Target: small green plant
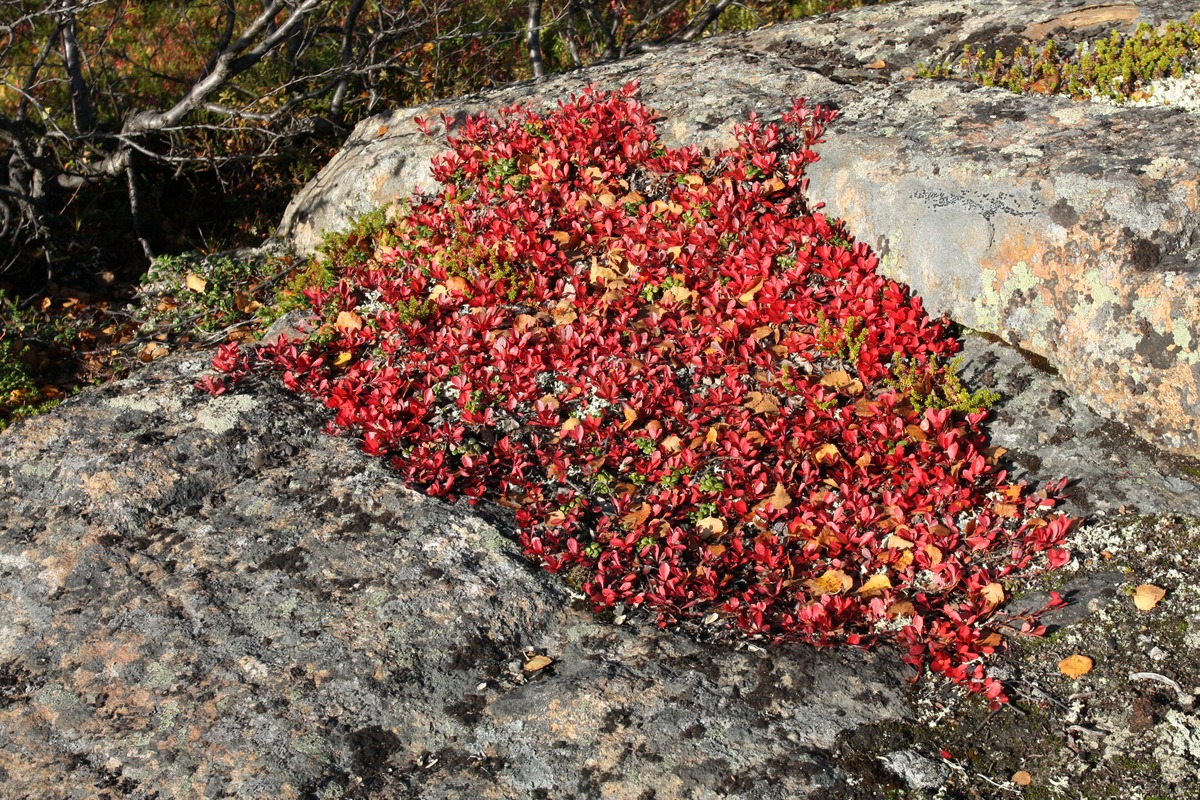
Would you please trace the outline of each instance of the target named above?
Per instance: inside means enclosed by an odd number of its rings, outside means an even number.
[[[815,334],[822,350],[831,357],[842,359],[851,363],[857,362],[868,334],[863,317],[850,316],[840,323],[835,323],[826,318],[822,311],[817,311],[818,321]]]
[[[1079,45],[1065,55],[1053,39],[1008,53],[997,50],[990,55],[982,48],[966,47],[960,58],[918,66],[919,77],[942,78],[964,78],[989,86],[997,86],[1014,92],[1061,93],[1080,99],[1106,97],[1121,103],[1130,98],[1137,99],[1151,91],[1150,82],[1167,77],[1178,77],[1196,70],[1200,63],[1200,16],[1200,11],[1185,22],[1171,22],[1159,31],[1144,23],[1128,36],[1115,31],[1106,37]]]
[[[994,390],[983,388],[971,392],[963,383],[957,373],[961,366],[962,358],[956,357],[947,364],[942,363],[934,355],[923,365],[914,361],[904,359],[897,355],[893,357],[890,377],[886,383],[897,389],[917,411],[947,409],[967,413],[972,413],[987,409],[1000,399],[1000,394]]]

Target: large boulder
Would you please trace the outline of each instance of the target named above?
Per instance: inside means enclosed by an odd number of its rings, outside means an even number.
[[[638,78],[643,100],[665,116],[660,128],[667,143],[729,144],[733,124],[752,111],[774,118],[798,95],[838,105],[844,115],[831,126],[812,174],[811,195],[878,251],[886,273],[913,286],[931,310],[1035,352],[1059,368],[1069,388],[1107,418],[1121,422],[1154,444],[1184,455],[1200,456],[1200,182],[1200,146],[1193,134],[1195,116],[1167,108],[1124,108],[1042,96],[1022,96],[967,83],[913,79],[916,64],[956,53],[967,43],[993,49],[1054,36],[1068,41],[1118,28],[1185,18],[1195,9],[1173,0],[1087,6],[1067,1],[1031,4],[1008,0],[949,0],[942,2],[901,2],[697,43],[622,62],[368,119],[358,127],[341,153],[295,198],[279,230],[282,241],[302,252],[315,248],[323,232],[344,228],[355,215],[398,199],[429,180],[428,161],[444,141],[419,134],[413,117],[456,119],[519,102],[543,108],[593,82],[610,88]]]
[[[568,587],[523,559],[506,518],[422,497],[404,487],[383,463],[320,431],[324,410],[263,381],[216,399],[191,388],[207,360],[186,354],[163,359],[128,380],[88,392],[0,434],[0,797],[121,798],[127,797],[712,798],[874,797],[889,777],[861,778],[844,742],[858,730],[904,731],[916,715],[898,653],[705,645],[703,630],[663,632],[635,614],[618,626],[576,607]],[[1014,469],[1031,481],[1067,473],[1079,478],[1070,510],[1099,517],[1187,514],[1200,487],[1162,456],[1130,442],[1016,350],[970,336],[964,364],[971,379],[1005,393],[994,424],[994,441],[1010,449]],[[916,786],[946,768],[905,751],[883,755]],[[993,745],[1023,748],[1020,736]]]

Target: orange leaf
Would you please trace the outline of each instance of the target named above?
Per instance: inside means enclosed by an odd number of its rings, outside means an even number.
[[[678,436],[673,434],[664,438],[660,445],[669,453],[679,453],[683,448],[683,444],[682,439]]]
[[[1164,598],[1166,593],[1164,589],[1150,584],[1142,584],[1137,587],[1133,595],[1133,599],[1136,607],[1140,610],[1145,612],[1151,610],[1157,606],[1160,601]]]
[[[698,528],[703,532],[711,536],[719,536],[725,533],[727,529],[727,524],[724,519],[713,517],[705,517],[696,523]]]
[[[999,606],[1005,600],[1005,593],[1002,585],[997,582],[992,582],[984,586],[980,593],[981,597],[988,603],[989,607],[993,608]]]
[[[772,176],[771,178],[763,182],[762,187],[764,194],[773,194],[786,190],[786,183],[776,176]]]
[[[646,503],[642,503],[621,518],[621,523],[628,531],[643,525],[647,521],[651,514],[652,510],[650,505]]]
[[[1094,663],[1091,658],[1080,654],[1076,654],[1066,658],[1059,662],[1058,667],[1061,673],[1074,680],[1090,672]]]
[[[350,362],[352,358],[352,353],[345,351],[339,353],[333,358],[332,365],[335,367],[340,367],[344,366]]]
[[[900,601],[891,605],[886,612],[889,617],[904,616],[910,616],[915,614],[915,607],[910,601]]]
[[[886,63],[883,59],[878,59],[874,61],[863,66],[866,69],[877,70],[886,68]]]
[[[335,322],[335,327],[341,330],[351,331],[363,328],[363,319],[353,312],[349,311],[340,311]]]
[[[804,584],[813,596],[817,597],[827,594],[839,594],[852,588],[853,582],[847,574],[841,570],[829,569],[819,577],[808,581]]]
[[[526,672],[537,672],[549,666],[554,663],[552,659],[544,655],[536,655],[525,662],[523,667]]]
[[[1000,633],[993,631],[989,631],[986,635],[982,636],[976,643],[982,646],[993,647],[997,647],[1002,643],[1003,639]]]
[[[940,548],[933,545],[928,545],[923,549],[928,558],[930,566],[935,566],[939,564],[943,561],[943,554]]]

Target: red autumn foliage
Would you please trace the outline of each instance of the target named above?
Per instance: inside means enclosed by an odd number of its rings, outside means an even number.
[[[1060,565],[1069,555],[1058,547],[1073,520],[1053,511],[1061,483],[1034,492],[1008,480],[980,428],[987,412],[938,408],[937,389],[951,379],[943,360],[959,346],[905,287],[876,273],[877,258],[806,201],[804,172],[834,111],[797,102],[778,125],[754,117],[736,130],[737,146],[714,155],[659,144],[650,111],[636,100],[633,84],[615,93],[589,90],[544,116],[517,107],[463,122],[432,169],[442,188],[404,208],[333,287],[306,292],[324,324],[305,341],[281,341],[253,352],[223,347],[213,365],[235,379],[262,362],[279,371],[288,388],[320,398],[334,413],[329,429],[359,435],[364,451],[387,458],[408,482],[440,498],[485,498],[516,510],[521,545],[533,560],[578,582],[595,607],[646,607],[663,626],[691,619],[755,639],[864,646],[891,640],[918,670],[926,666],[998,702],[1007,698],[981,661],[999,645],[1002,623],[1039,633],[1034,618],[1001,618],[1002,581],[1019,571]],[[218,393],[229,384],[218,376],[203,387]]]

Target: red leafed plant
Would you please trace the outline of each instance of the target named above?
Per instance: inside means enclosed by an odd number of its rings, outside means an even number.
[[[617,92],[586,91],[543,116],[518,106],[464,121],[432,165],[440,190],[414,199],[340,265],[339,281],[304,293],[321,320],[306,340],[281,341],[251,352],[224,346],[204,387],[217,393],[259,363],[277,370],[288,388],[320,398],[333,412],[330,430],[354,432],[366,452],[387,458],[408,482],[437,497],[485,498],[516,510],[520,543],[529,557],[578,586],[597,609],[645,607],[663,626],[688,620],[755,639],[866,646],[886,640],[899,644],[906,662],[941,673],[999,703],[1007,698],[981,661],[1001,643],[1001,625],[1039,633],[1035,618],[1001,616],[1005,579],[1020,570],[1060,566],[1070,555],[1059,546],[1073,520],[1053,511],[1062,482],[1036,491],[1008,480],[980,426],[987,412],[962,388],[946,360],[959,345],[905,287],[876,273],[876,257],[806,201],[804,173],[833,111],[799,101],[774,125],[754,117],[736,129],[736,146],[714,155],[658,143],[651,111],[637,102],[634,83]]]

